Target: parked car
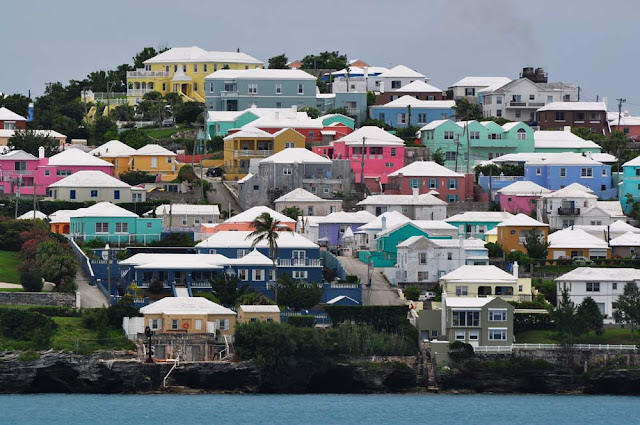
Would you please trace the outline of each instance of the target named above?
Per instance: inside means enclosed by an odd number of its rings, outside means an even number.
[[[583,256],[573,256],[572,259],[574,265],[590,265],[594,262],[592,260]]]
[[[422,293],[419,297],[419,301],[430,301],[435,300],[436,296],[436,295],[434,292],[429,291]]]
[[[206,174],[207,177],[220,177],[223,175],[223,171],[221,168],[217,167],[212,167],[207,169]]]
[[[169,119],[164,119],[162,122],[163,127],[170,127],[174,126],[174,119],[172,118],[167,118]]]

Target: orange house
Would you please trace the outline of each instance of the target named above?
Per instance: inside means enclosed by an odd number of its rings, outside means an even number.
[[[202,225],[201,230],[204,233],[216,233],[220,231],[253,231],[254,229],[252,222],[261,215],[266,212],[276,219],[280,221],[281,226],[287,227],[293,231],[296,231],[296,221],[270,208],[263,206],[257,206],[232,217],[221,223],[214,225]]]
[[[506,220],[496,226],[498,235],[497,241],[505,253],[513,251],[520,251],[526,254],[526,250],[524,243],[526,238],[531,232],[536,231],[543,237],[546,242],[549,230],[549,225],[538,221],[527,215],[520,213],[514,217]]]
[[[75,210],[59,210],[49,215],[51,230],[52,233],[63,234],[69,234],[70,219],[71,215],[77,211]]]

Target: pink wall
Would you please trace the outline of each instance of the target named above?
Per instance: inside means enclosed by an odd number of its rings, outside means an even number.
[[[306,142],[314,143],[321,142],[325,139],[321,132],[326,131],[332,132],[336,132],[334,139],[335,140],[345,136],[355,131],[349,127],[341,125],[336,126],[327,126],[323,128],[292,128],[306,137]],[[283,129],[281,128],[268,128],[258,127],[258,128],[271,134],[273,134]],[[313,136],[310,135],[313,133]]]
[[[615,130],[624,131],[628,129],[627,137],[631,139],[636,140],[640,139],[640,125],[621,125],[619,129],[618,128],[617,124],[612,124],[611,125],[611,130],[613,131]],[[614,121],[614,123],[618,122]]]
[[[536,203],[539,200],[539,196],[521,196],[511,195],[497,194],[497,200],[501,207],[502,211],[510,212],[515,214],[522,213],[528,215],[536,209]]]
[[[439,194],[439,198],[446,201],[448,195],[458,195],[458,200],[461,201],[473,198],[473,194],[474,174],[468,174],[462,177],[425,177],[395,176],[388,178],[388,184],[385,190],[384,194],[395,194],[410,195],[414,192],[411,186],[411,179],[418,178],[420,181],[419,194],[425,194],[435,189]],[[449,188],[449,179],[457,179],[457,188],[453,189]],[[429,188],[429,180],[437,180],[437,188]]]

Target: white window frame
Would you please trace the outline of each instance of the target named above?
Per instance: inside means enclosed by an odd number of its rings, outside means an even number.
[[[468,286],[463,285],[461,286],[456,286],[455,288],[455,292],[456,296],[468,296],[469,288]]]
[[[109,232],[109,223],[107,222],[96,222],[95,225],[95,233],[98,234],[108,234]]]
[[[488,328],[488,340],[491,341],[506,341],[507,339],[507,328]],[[495,332],[499,332],[501,337],[499,338],[494,338],[495,334]]]
[[[282,84],[280,83],[276,83],[275,86],[275,94],[282,94]]]
[[[115,233],[128,233],[129,229],[128,228],[128,222],[116,222],[115,225]]]
[[[253,269],[252,272],[252,280],[255,281],[264,281],[265,279],[265,273],[264,269]]]
[[[488,320],[491,321],[507,321],[507,309],[488,309]]]
[[[292,175],[292,168],[286,167],[284,168],[283,169],[283,175]]]

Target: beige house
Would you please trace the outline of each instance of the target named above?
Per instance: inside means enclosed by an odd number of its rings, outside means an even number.
[[[287,208],[296,207],[300,210],[303,216],[325,216],[334,212],[342,211],[342,200],[338,199],[323,199],[301,188],[297,188],[282,196],[274,201],[276,211],[283,213]]]
[[[494,296],[509,301],[530,301],[532,298],[531,278],[518,278],[518,265],[516,261],[513,267],[513,273],[508,273],[493,265],[464,265],[445,275],[440,278],[440,284],[447,296],[451,298],[458,297],[483,297]]]
[[[238,317],[237,319],[238,323],[243,323],[259,321],[263,321],[280,323],[280,310],[278,306],[274,305],[241,305],[238,309]]]
[[[48,196],[54,200],[76,201],[80,202],[87,201],[119,203],[138,202],[142,202],[146,200],[146,191],[141,188],[134,188],[126,183],[101,171],[93,170],[82,170],[74,173],[50,185],[47,190]]]
[[[155,210],[156,217],[163,219],[163,228],[192,228],[200,231],[202,224],[213,224],[218,223],[220,214],[218,205],[181,204],[165,204],[157,207]]]

